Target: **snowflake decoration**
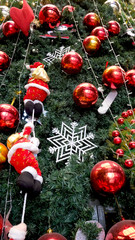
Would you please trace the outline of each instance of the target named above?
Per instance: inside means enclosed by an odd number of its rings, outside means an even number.
[[[51,65],[55,59],[61,60],[64,55],[68,52],[70,51],[70,46],[66,48],[63,46],[61,47],[59,48],[61,49],[56,49],[54,53],[49,53],[51,52],[47,53],[47,57],[42,60],[44,61],[49,65]]]
[[[90,141],[90,139],[94,139],[94,134],[90,132],[89,134],[86,133],[87,127],[87,125],[84,126],[77,129],[77,131],[76,132],[76,127],[79,125],[75,122],[73,122],[71,123],[71,127],[67,126],[64,122],[62,122],[61,131],[58,130],[58,128],[54,128],[52,132],[57,135],[46,139],[48,140],[52,143],[54,147],[49,147],[49,152],[53,154],[53,153],[57,151],[56,163],[59,162],[67,160],[66,161],[68,162],[71,155],[75,154],[79,154],[78,155],[79,162],[82,162],[84,160],[83,157],[86,152],[91,150],[97,147],[97,146]],[[92,154],[90,157],[93,156]]]

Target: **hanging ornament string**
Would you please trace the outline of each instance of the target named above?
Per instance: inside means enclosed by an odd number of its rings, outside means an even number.
[[[26,207],[27,197],[27,193],[25,193],[24,198],[23,209],[22,214],[21,223],[24,223],[24,219]]]
[[[81,44],[86,56],[86,62],[87,60],[88,68],[86,69],[90,70],[92,70],[90,71],[94,74],[93,75],[98,87],[98,89],[100,88],[101,90],[102,86],[101,84],[100,84],[98,80],[98,75],[97,77],[93,68],[89,58],[88,59],[88,54],[85,49],[83,45],[83,39],[81,37],[78,27],[78,23],[75,19],[74,14],[74,12],[72,12],[72,18],[74,22],[78,36],[81,43]],[[117,117],[113,116],[113,114],[110,108],[110,106],[108,109],[115,124],[116,124],[117,128],[119,131],[124,142],[124,137],[120,128],[119,127],[119,126],[115,118]],[[111,43],[109,39],[109,41],[110,45],[113,52],[114,52],[114,56],[116,57],[118,65],[120,65],[118,59],[117,55],[116,55]],[[127,143],[126,144],[127,148],[131,156],[131,151]],[[100,91],[103,99],[105,99],[105,97],[103,91]],[[128,94],[128,99],[130,103],[130,106],[132,106],[130,100],[129,96]],[[69,5],[71,6],[71,4],[70,0],[68,0]],[[98,9],[97,10],[99,13]],[[132,110],[133,112],[133,107]],[[95,6],[96,8],[96,5]],[[127,91],[128,93],[128,90]]]
[[[134,20],[131,14],[130,13],[129,8],[128,10],[128,5],[125,1],[124,3],[124,0],[122,0],[122,2],[128,13],[132,21],[134,22]],[[130,26],[133,27],[131,23],[130,21]],[[125,11],[123,10],[122,8],[123,12]],[[128,21],[129,21],[129,20],[128,19]]]

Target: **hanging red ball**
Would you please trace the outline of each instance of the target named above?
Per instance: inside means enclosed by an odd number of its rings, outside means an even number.
[[[65,237],[58,233],[54,232],[50,233],[47,233],[41,236],[38,240],[67,240]]]
[[[131,134],[135,134],[135,129],[131,129]]]
[[[63,7],[62,10],[62,15],[64,11],[73,12],[75,9],[76,8],[70,5],[67,5]]]
[[[13,106],[9,104],[0,104],[0,130],[7,130],[15,128],[19,122],[19,113],[17,109]]]
[[[115,137],[119,136],[120,134],[118,130],[114,130],[112,133],[112,136]]]
[[[107,29],[109,33],[110,36],[115,36],[119,34],[120,32],[120,26],[118,22],[113,20],[111,22],[110,20],[107,24]]]
[[[135,86],[135,69],[134,69],[127,71],[125,77],[126,84],[128,88],[132,90]]]
[[[80,84],[74,89],[73,96],[74,101],[79,107],[84,108],[88,108],[95,104],[97,102],[98,96],[98,92],[95,86],[89,83],[82,83]]]
[[[124,155],[124,150],[122,149],[118,149],[117,148],[116,153],[118,157],[123,157]]]
[[[93,168],[90,175],[90,178],[93,189],[98,193],[102,195],[105,195],[114,194],[120,190],[123,186],[125,182],[125,175],[124,171],[120,165],[113,161],[109,160],[105,160],[98,162]]]
[[[12,21],[8,21],[6,22],[2,25],[2,29],[3,33],[6,37],[10,37],[14,35],[20,31],[20,30],[16,24],[16,23]]]
[[[135,141],[131,141],[130,143],[129,141],[129,147],[130,149],[134,149],[135,147]]]
[[[62,57],[61,62],[61,64],[62,70],[68,74],[77,74],[81,71],[83,63],[83,59],[82,58],[77,52],[71,51],[67,53]]]
[[[114,144],[119,145],[121,142],[122,141],[120,137],[115,137],[113,140]]]
[[[2,71],[8,68],[10,64],[10,60],[9,57],[5,52],[1,51],[0,52],[0,71]]]
[[[91,35],[97,36],[100,40],[102,42],[108,38],[109,34],[108,35],[108,30],[105,28],[101,26],[94,28],[91,33]]]
[[[45,24],[48,27],[53,28],[57,25],[60,20],[61,14],[60,10],[54,5],[52,4],[47,4],[45,5],[41,8],[41,9],[39,13],[39,20],[41,24]]]
[[[131,125],[135,124],[135,119],[132,119],[130,122]]]
[[[102,78],[104,85],[111,88],[112,89],[116,89],[120,87],[124,84],[125,76],[125,72],[121,67],[117,66],[109,66],[111,67],[106,68],[104,72],[103,73]]]
[[[87,26],[90,30],[100,25],[100,20],[99,16],[95,13],[93,12],[88,13],[86,16],[85,16],[83,20],[83,24]]]
[[[86,51],[89,55],[94,55],[99,49],[101,45],[101,41],[100,40],[97,36],[91,36],[93,35],[89,36],[88,36],[84,39],[83,44],[84,47]]]
[[[131,110],[127,110],[128,115],[131,116],[133,115],[133,111],[130,109]]]
[[[120,117],[117,121],[119,125],[122,125],[124,122],[124,118]]]
[[[132,159],[126,159],[124,163],[125,167],[130,168],[132,168],[134,164]]]
[[[127,118],[128,116],[128,112],[124,111],[126,112],[122,112],[121,116],[124,118]]]
[[[105,240],[133,240],[135,239],[135,220],[124,220],[122,221],[121,221],[112,226],[108,232],[106,236]]]

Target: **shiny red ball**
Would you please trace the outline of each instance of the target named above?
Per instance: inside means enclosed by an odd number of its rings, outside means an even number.
[[[15,128],[19,122],[19,113],[17,109],[13,106],[9,104],[0,104],[0,129],[3,130],[7,130]]]
[[[120,134],[118,130],[114,130],[112,133],[112,136],[115,137],[119,136]]]
[[[122,118],[120,118],[117,120],[118,124],[122,125],[124,123],[124,119]]]
[[[101,26],[94,28],[91,33],[91,35],[97,36],[100,40],[101,42],[107,39],[109,35],[108,32],[109,31],[105,28]]]
[[[67,53],[62,57],[61,62],[61,64],[62,70],[68,74],[77,74],[81,71],[83,63],[83,59],[82,58],[77,52],[72,51]]]
[[[106,236],[105,240],[133,240],[135,239],[135,220],[122,220],[111,227]]]
[[[135,69],[133,69],[128,71],[127,70],[125,77],[127,87],[132,90],[135,86]]]
[[[0,71],[2,71],[8,68],[10,64],[10,60],[9,57],[5,52],[1,51],[0,52]]]
[[[109,160],[105,160],[97,163],[93,168],[90,175],[90,178],[93,189],[98,193],[102,195],[110,194],[114,194],[120,190],[124,184],[125,182],[125,175],[124,171],[120,165],[113,161]]]
[[[84,108],[88,108],[95,104],[97,102],[98,96],[98,92],[95,86],[89,83],[82,83],[80,84],[74,89],[73,96],[74,101],[79,107]]]
[[[86,37],[83,42],[83,45],[86,51],[89,55],[94,55],[99,49],[101,45],[101,42],[97,36],[91,36],[93,35]]]
[[[58,233],[54,232],[52,233],[47,233],[41,236],[38,240],[67,240],[65,237]]]
[[[75,9],[76,8],[70,5],[67,5],[63,7],[62,10],[62,15],[65,10],[69,12],[73,12]]]
[[[128,113],[126,112],[122,112],[121,116],[124,118],[127,118],[128,117]]]
[[[83,20],[83,24],[87,26],[90,30],[100,25],[100,20],[99,16],[95,13],[93,12],[88,13],[86,16],[85,16]]]
[[[130,168],[132,168],[134,164],[132,159],[126,159],[124,163],[125,167]]]
[[[60,20],[61,14],[60,10],[54,5],[52,4],[47,4],[45,5],[44,5],[41,9],[39,13],[39,20],[41,24],[45,24],[49,27],[51,28],[55,27]]]
[[[135,141],[131,141],[130,143],[129,141],[129,147],[130,149],[134,149],[135,147]]]
[[[15,22],[11,21],[9,21],[5,22],[2,26],[3,33],[6,37],[10,37],[14,35],[19,32],[20,29],[18,27]]]
[[[116,153],[118,157],[123,157],[124,155],[124,150],[122,149],[118,149],[117,148]]]
[[[109,21],[107,25],[107,29],[109,33],[110,36],[115,36],[119,34],[120,32],[120,26],[118,22],[113,20],[111,21]]]
[[[135,124],[135,119],[132,119],[130,122],[131,125]]]
[[[114,144],[119,145],[121,142],[122,141],[120,137],[115,137],[113,140]]]
[[[131,134],[135,134],[135,129],[131,129]]]
[[[104,72],[103,73],[102,78],[104,85],[111,88],[112,89],[116,89],[120,87],[124,84],[125,76],[125,72],[121,67],[117,66],[109,66],[111,67],[106,68]]]
[[[131,110],[127,110],[128,115],[131,116],[133,115],[133,111]]]

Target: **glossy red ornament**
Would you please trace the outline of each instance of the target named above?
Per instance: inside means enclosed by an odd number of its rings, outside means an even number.
[[[123,157],[124,155],[124,150],[122,149],[118,149],[117,148],[116,153],[118,157]]]
[[[124,84],[125,76],[125,72],[121,67],[117,66],[109,66],[111,67],[106,68],[104,72],[103,73],[102,78],[104,85],[111,88],[112,89],[116,89],[120,87]]]
[[[112,136],[115,137],[119,136],[120,134],[118,130],[114,130],[112,133]]]
[[[38,240],[67,240],[65,237],[58,233],[54,232],[50,233],[47,233],[41,236]]]
[[[135,124],[135,119],[132,119],[130,122],[131,125]]]
[[[46,24],[47,27],[54,28],[60,21],[61,13],[60,11],[55,5],[51,4],[48,4],[44,5],[41,9],[39,13],[39,20],[41,24]]]
[[[124,111],[126,112],[122,112],[121,116],[124,118],[127,118],[128,116],[128,112]]]
[[[110,36],[115,36],[119,34],[120,32],[120,26],[118,22],[113,20],[111,22],[110,20],[107,24],[107,29],[109,33]]]
[[[17,109],[13,106],[9,104],[0,104],[0,129],[3,130],[7,130],[15,128],[19,122],[19,113]]]
[[[114,144],[119,145],[121,142],[122,141],[120,137],[115,137],[113,140]]]
[[[62,15],[65,10],[66,10],[70,12],[73,12],[75,9],[76,8],[70,5],[65,5],[67,6],[64,6],[62,10]]]
[[[127,87],[132,90],[135,86],[135,69],[133,69],[128,71],[127,70],[125,77]]]
[[[109,160],[104,160],[99,162],[93,167],[93,168],[90,175],[90,178],[92,186],[96,192],[102,195],[105,195],[114,194],[120,190],[124,184],[125,182],[125,175],[124,171],[121,166],[117,163],[113,161]]]
[[[135,220],[124,220],[122,221],[121,221],[112,226],[108,232],[106,236],[105,240],[134,240],[135,238]]]
[[[131,129],[131,134],[135,134],[135,129]]]
[[[91,33],[91,35],[97,36],[100,40],[101,42],[107,39],[109,35],[108,32],[109,31],[105,28],[101,26],[94,28]]]
[[[0,52],[0,71],[2,71],[8,68],[10,64],[10,60],[9,57],[5,52],[1,51]]]
[[[124,123],[124,119],[121,117],[117,120],[118,124],[122,125]]]
[[[127,110],[128,115],[131,116],[133,115],[133,111],[130,109],[131,110]]]
[[[1,236],[3,229],[3,219],[0,213],[0,236]]]
[[[135,147],[135,141],[131,141],[130,143],[129,141],[129,147],[130,149],[134,149]]]
[[[97,36],[91,36],[93,35],[86,37],[83,42],[83,45],[86,51],[89,55],[94,55],[99,49],[101,45],[101,42]]]
[[[134,164],[132,159],[126,159],[124,163],[125,167],[130,168],[132,168]]]
[[[81,71],[83,63],[83,59],[82,58],[77,52],[71,51],[67,53],[62,57],[61,62],[61,64],[62,70],[68,74],[77,74]]]
[[[84,108],[88,108],[95,104],[97,102],[98,96],[98,92],[95,86],[89,83],[82,83],[80,84],[74,89],[73,96],[74,101],[79,107]]]
[[[99,16],[95,13],[93,12],[88,13],[86,16],[85,16],[83,20],[83,24],[85,25],[91,30],[100,25],[100,20]]]
[[[19,29],[15,22],[11,21],[6,21],[8,22],[3,23],[2,28],[3,33],[6,37],[10,37],[14,35],[19,32]]]

